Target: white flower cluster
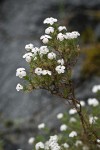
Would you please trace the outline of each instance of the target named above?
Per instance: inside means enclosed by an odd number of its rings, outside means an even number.
[[[52,72],[48,70],[42,70],[42,68],[36,68],[35,70],[35,74],[40,75],[50,75],[51,77]]]
[[[18,68],[16,71],[16,76],[20,77],[18,78],[22,78],[27,75],[26,74],[25,68]]]
[[[64,113],[60,113],[58,114],[57,115],[57,119],[62,119],[64,115],[62,114]]]
[[[99,105],[99,101],[95,98],[89,98],[88,101],[88,105],[95,107]]]
[[[43,149],[44,149],[44,143],[42,142],[38,142],[38,144],[37,142],[35,146],[36,150]]]
[[[100,89],[100,85],[95,85],[94,87],[93,85],[92,92],[94,93],[98,92]]]
[[[57,19],[56,19],[52,17],[48,18],[46,18],[43,23],[46,24],[48,24],[52,25],[57,22]]]
[[[77,113],[76,109],[70,109],[69,112],[70,115],[73,115]]]
[[[66,124],[62,124],[60,127],[60,131],[66,131],[68,127]]]
[[[52,136],[50,136],[50,138],[48,142],[49,148],[52,150],[61,150],[61,149],[58,143],[58,136],[56,135]]]
[[[60,65],[55,68],[55,70],[59,73],[57,74],[61,74],[65,72],[65,66]]]
[[[50,41],[48,40],[53,38],[52,37],[48,35],[42,35],[40,38],[44,44],[46,44]]]

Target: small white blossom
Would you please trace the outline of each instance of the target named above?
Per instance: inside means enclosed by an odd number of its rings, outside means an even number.
[[[55,69],[58,73],[59,74],[66,72],[65,71],[65,66],[62,66],[60,65],[55,68]]]
[[[48,54],[48,59],[52,59],[51,60],[56,58],[56,54],[53,52],[49,53]]]
[[[97,122],[95,121],[99,118],[95,116],[89,116],[89,120],[90,124],[93,124]]]
[[[31,59],[33,55],[30,51],[29,53],[24,54],[23,57],[23,59],[24,57],[27,62],[31,62]]]
[[[48,40],[51,39],[51,36],[47,35],[42,35],[40,38],[44,44],[46,44],[50,41]]]
[[[57,62],[58,64],[63,65],[64,65],[64,59],[59,59]]]
[[[66,30],[67,30],[65,26],[59,26],[58,29],[59,31]]]
[[[83,145],[82,141],[78,140],[77,140],[75,144],[76,147]]]
[[[53,33],[54,32],[54,28],[52,27],[47,27],[49,28],[45,29],[45,33],[48,34]]]
[[[99,105],[99,101],[95,98],[89,98],[88,101],[88,105],[93,106],[95,107]]]
[[[38,129],[44,129],[45,128],[45,124],[43,123],[42,123],[38,125]]]
[[[76,109],[70,109],[69,112],[70,115],[76,114],[77,113]]]
[[[16,90],[19,91],[23,89],[23,87],[19,82],[16,87]]]
[[[35,74],[40,75],[42,74],[42,68],[36,68],[35,70]]]
[[[69,137],[73,137],[77,136],[77,132],[76,131],[72,131],[69,135]]]
[[[16,71],[16,76],[19,76],[19,78],[22,78],[27,75],[26,74],[25,68],[18,68]]]
[[[85,106],[85,102],[81,100],[79,105],[78,103],[77,106],[78,107],[80,107],[80,103],[83,108]]]
[[[72,31],[74,32],[67,32],[64,36],[65,39],[73,39],[77,38],[80,34],[76,31]]]
[[[46,18],[43,23],[46,24],[48,24],[53,25],[56,21],[57,23],[57,19],[56,19],[52,17],[48,18]]]
[[[68,149],[69,147],[70,146],[66,143],[65,143],[61,145],[63,146],[63,147]]]
[[[72,117],[71,117],[69,121],[71,123],[78,121],[75,119],[77,118]]]
[[[35,146],[36,150],[43,149],[44,149],[44,143],[42,142],[38,142],[38,144],[37,142]]]
[[[46,141],[44,145],[45,149],[45,150],[49,150],[49,141]]]
[[[65,40],[64,39],[64,35],[61,33],[60,32],[57,36],[57,39],[61,41]]]
[[[35,139],[36,138],[32,137],[30,138],[29,138],[28,142],[30,145],[34,143]]]
[[[41,57],[43,54],[47,54],[49,52],[49,48],[48,50],[47,46],[41,46],[40,49],[40,53]]]
[[[53,141],[57,142],[58,140],[58,136],[56,135],[52,136],[50,136],[50,140],[48,141]]]
[[[42,75],[50,75],[51,77],[52,72],[48,70],[42,70]]]
[[[100,139],[97,139],[97,142],[100,143]]]
[[[94,93],[98,92],[100,89],[100,85],[95,85],[94,87],[93,85],[92,92]]]
[[[34,47],[31,52],[33,52],[35,57],[36,53],[37,55],[37,51],[38,52],[41,50],[37,47]]]
[[[63,113],[59,113],[58,115],[57,113],[57,119],[59,119],[63,118]]]
[[[26,50],[29,51],[33,49],[33,44],[29,43],[31,44],[27,44],[25,47]]]
[[[68,127],[66,124],[62,124],[60,127],[60,131],[66,131]]]

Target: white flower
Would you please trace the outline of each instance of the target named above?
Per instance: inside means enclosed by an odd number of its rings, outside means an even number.
[[[65,143],[61,145],[63,146],[63,147],[68,149],[69,147],[70,146],[66,143]]]
[[[57,113],[57,119],[59,119],[63,118],[63,113],[59,113],[58,115]]]
[[[56,58],[56,54],[53,52],[49,53],[48,54],[48,59],[52,59],[51,60],[55,58]]]
[[[28,142],[30,145],[34,143],[35,139],[36,138],[32,137],[30,138],[29,138]]]
[[[65,39],[73,39],[77,38],[80,34],[76,31],[72,31],[74,32],[67,32],[64,36]]]
[[[45,128],[45,124],[43,123],[42,123],[38,125],[38,129],[44,129]]]
[[[24,54],[23,57],[24,58],[25,58],[27,62],[31,62],[31,59],[33,55],[30,51],[29,53]]]
[[[16,90],[19,91],[23,89],[23,87],[19,82],[16,87]]]
[[[99,101],[95,98],[89,98],[88,101],[88,105],[93,106],[95,107],[99,105]]]
[[[82,150],[89,150],[89,147],[85,145],[85,147],[84,145]]]
[[[26,50],[29,51],[33,49],[33,44],[29,43],[31,44],[27,44],[25,47]]]
[[[77,118],[72,117],[71,117],[69,121],[71,123],[78,121],[75,119]]]
[[[57,62],[58,64],[63,65],[64,65],[64,59],[59,59]]]
[[[49,150],[49,141],[46,141],[44,145],[45,149],[44,147],[45,150]]]
[[[97,122],[95,121],[99,118],[95,116],[89,116],[89,120],[90,124],[93,124]]]
[[[66,30],[67,30],[65,26],[59,26],[58,29],[59,31]]]
[[[16,76],[19,76],[19,78],[22,78],[27,75],[26,74],[25,68],[18,68],[16,71]]]
[[[51,39],[51,36],[47,35],[42,35],[40,38],[44,44],[46,44],[50,41],[48,40]]]
[[[40,75],[42,74],[42,68],[36,68],[35,70],[35,74]]]
[[[76,109],[70,109],[69,112],[70,115],[76,114],[77,113]]]
[[[50,75],[51,77],[52,72],[48,70],[42,70],[42,75]]]
[[[94,87],[93,85],[92,92],[94,93],[98,92],[100,89],[100,85],[95,85]]]
[[[53,33],[54,32],[54,28],[52,27],[47,27],[49,28],[45,29],[45,33],[48,34]]]
[[[97,139],[97,142],[100,143],[100,139]]]
[[[77,132],[76,131],[72,131],[69,135],[69,137],[73,137],[77,136]]]
[[[57,39],[61,41],[65,40],[64,39],[64,35],[61,33],[60,32],[57,36]]]
[[[59,74],[66,72],[65,71],[65,66],[62,66],[60,65],[55,68],[55,69],[58,73]]]
[[[57,19],[56,19],[52,17],[48,18],[46,18],[43,23],[46,24],[48,24],[53,25],[56,21],[57,23]]]
[[[60,127],[60,131],[66,131],[68,127],[67,126],[66,124],[62,124]]]
[[[40,53],[41,57],[43,54],[47,54],[49,52],[49,48],[48,50],[47,46],[41,46],[40,49]]]
[[[52,136],[50,136],[50,140],[48,141],[53,141],[57,142],[58,140],[58,136],[56,135]]]
[[[83,141],[77,140],[75,144],[76,148],[77,147],[84,144],[81,142]]]
[[[44,149],[44,143],[42,142],[38,142],[38,144],[37,142],[35,146],[36,150],[43,149]]]
[[[35,57],[36,53],[37,55],[37,51],[38,52],[41,50],[37,47],[34,47],[31,52],[33,52]]]
[[[83,108],[85,106],[85,102],[81,100],[80,103]],[[77,103],[77,107],[80,107],[79,103],[78,105]]]

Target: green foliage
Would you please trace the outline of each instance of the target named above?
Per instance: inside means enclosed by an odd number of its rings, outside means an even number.
[[[86,55],[86,57],[84,61],[82,70],[81,74],[82,78],[87,78],[93,75],[100,76],[100,44],[98,44],[94,46],[90,48],[89,48],[82,52]]]

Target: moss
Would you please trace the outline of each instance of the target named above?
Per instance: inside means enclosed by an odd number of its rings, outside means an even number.
[[[83,51],[85,55],[86,53],[86,59],[84,61],[81,73],[81,75],[83,78],[87,78],[94,75],[96,76],[100,76],[100,44],[98,44],[94,46],[84,51]]]

